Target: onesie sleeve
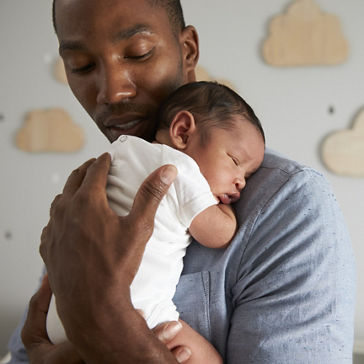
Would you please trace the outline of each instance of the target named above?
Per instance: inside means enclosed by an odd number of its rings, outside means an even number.
[[[350,364],[352,355],[354,306],[355,298],[355,278],[353,254],[349,236],[340,210],[331,190],[323,177],[314,171],[306,170],[292,176],[261,210],[255,221],[252,221],[251,230],[235,237],[242,241],[246,247],[242,253],[241,262],[236,272],[236,281],[231,291],[234,310],[231,318],[227,352],[227,363],[232,364],[244,363],[249,364],[268,363],[272,364],[291,363],[301,363]]]
[[[207,208],[218,203],[212,193],[209,185],[207,181],[200,171],[198,164],[189,156],[179,151],[174,150],[173,160],[165,161],[175,165],[178,170],[178,174],[174,183],[176,203],[178,207],[177,209],[180,221],[187,227],[189,227],[194,217]]]

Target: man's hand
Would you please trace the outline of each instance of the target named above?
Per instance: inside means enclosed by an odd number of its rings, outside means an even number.
[[[47,274],[43,279],[42,283],[39,289],[33,296],[29,304],[29,308],[26,321],[22,331],[22,339],[28,354],[30,364],[83,364],[84,362],[79,355],[71,343],[67,341],[61,344],[55,345],[50,342],[46,330],[46,319],[52,294],[49,283]],[[156,327],[153,331],[159,340],[171,350],[178,363],[184,363],[191,357],[191,351],[189,348],[184,346],[170,347],[171,344],[181,330],[183,325],[179,322],[169,322]]]
[[[84,363],[74,348],[71,343],[67,342],[59,345],[53,345],[49,340],[46,330],[46,317],[51,296],[51,292],[47,276],[45,276],[43,280],[42,284],[37,293],[34,294],[29,305],[28,316],[22,331],[22,339],[28,354],[29,360],[31,364],[62,364],[66,363],[71,364],[79,364]]]
[[[153,231],[155,213],[160,202],[178,173],[174,166],[165,166],[158,169],[147,178],[137,193],[132,210],[128,216],[119,217],[109,207],[105,190],[110,163],[110,154],[104,154],[97,159],[90,160],[74,171],[67,180],[62,194],[57,196],[51,206],[49,223],[43,230],[40,251],[48,272],[51,288],[56,297],[57,309],[68,337],[87,362],[113,363],[123,357],[125,363],[134,361],[133,355],[141,356],[146,352],[150,363],[157,357],[156,362],[170,362],[172,356],[147,328],[145,322],[134,309],[130,300],[130,285],[139,267],[145,246]]]

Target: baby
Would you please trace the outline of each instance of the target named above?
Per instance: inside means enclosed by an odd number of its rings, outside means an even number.
[[[111,146],[109,152],[113,158],[108,179],[107,194],[110,206],[120,216],[127,215],[131,209],[135,195],[140,185],[149,174],[161,165],[174,164],[178,170],[178,176],[161,202],[156,215],[153,235],[147,243],[142,262],[131,286],[131,296],[134,307],[142,313],[149,327],[153,328],[160,323],[178,320],[179,316],[172,300],[183,266],[183,259],[187,247],[193,238],[204,246],[212,248],[222,248],[228,245],[236,230],[236,219],[230,204],[238,200],[247,178],[257,170],[264,157],[265,141],[264,132],[258,119],[249,105],[238,95],[228,87],[212,82],[197,82],[184,85],[169,96],[161,106],[158,115],[159,126],[153,144],[137,137],[122,135]],[[55,312],[53,299],[48,315],[47,328],[50,339],[55,343],[65,341],[65,334]],[[202,363],[201,358],[195,358],[187,363]],[[187,342],[183,341],[183,345],[194,346]]]

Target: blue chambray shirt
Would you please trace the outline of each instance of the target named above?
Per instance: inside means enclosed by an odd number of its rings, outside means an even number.
[[[209,340],[218,349],[227,364],[281,364],[285,363],[300,364],[352,364],[353,331],[354,325],[355,279],[354,260],[350,239],[340,209],[329,185],[322,175],[316,171],[284,158],[267,149],[262,167],[249,180],[240,199],[235,205],[239,228],[235,237],[226,249],[208,249],[194,242],[189,247],[184,261],[185,265],[174,299],[182,318]],[[23,323],[22,321],[10,340],[9,347],[12,353],[11,364],[28,362],[19,334]]]

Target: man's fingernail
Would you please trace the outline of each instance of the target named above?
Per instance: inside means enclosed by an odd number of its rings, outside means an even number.
[[[177,171],[176,167],[172,165],[169,165],[162,169],[160,177],[162,182],[168,185],[172,183],[176,177],[177,175]]]
[[[176,360],[180,363],[184,362],[190,358],[191,354],[191,352],[189,348],[183,348],[177,352],[176,355]]]
[[[182,328],[182,324],[180,322],[176,321],[177,322],[171,322],[167,324],[163,330],[163,336],[164,340],[169,341],[173,339]]]

